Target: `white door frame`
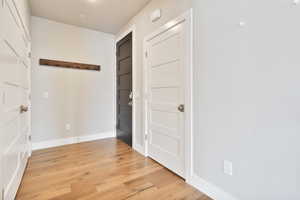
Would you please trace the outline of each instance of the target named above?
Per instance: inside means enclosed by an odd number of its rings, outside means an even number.
[[[140,97],[137,90],[137,81],[136,58],[136,29],[135,25],[133,25],[121,33],[115,42],[115,49],[116,47],[118,42],[122,40],[125,36],[131,33],[132,33],[132,91],[133,97],[132,102],[133,100],[132,109],[132,148],[135,150],[139,151],[140,149],[137,144],[136,139],[136,121],[137,101]],[[115,102],[116,102],[117,98],[117,69],[117,63],[115,63],[114,74],[114,101]],[[117,125],[117,105],[114,103],[114,117],[115,123],[115,128]],[[115,62],[117,59],[116,57]]]
[[[147,140],[148,121],[147,117],[148,107],[147,109],[148,101],[148,90],[147,61],[147,49],[148,41],[152,39],[158,35],[165,32],[175,26],[181,23],[185,22],[186,42],[186,46],[188,47],[185,53],[185,78],[185,126],[185,140],[184,144],[185,158],[185,175],[184,177],[188,183],[191,177],[193,160],[193,144],[192,139],[193,129],[193,111],[192,107],[193,103],[192,101],[193,93],[192,83],[193,77],[193,50],[192,40],[193,36],[192,25],[192,8],[182,15],[173,20],[170,21],[155,31],[144,38],[143,48],[144,48],[143,74],[144,80],[144,117],[144,136],[145,140],[144,142],[145,152],[145,156],[148,156],[148,144]]]

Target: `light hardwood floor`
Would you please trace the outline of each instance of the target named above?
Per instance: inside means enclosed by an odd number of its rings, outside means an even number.
[[[194,200],[212,200],[187,184],[182,179],[166,169],[151,159],[145,158],[133,150],[124,143],[113,139],[106,139],[97,141],[71,145],[37,151],[35,151],[30,159],[21,185],[17,195],[17,200],[78,200],[144,200],[171,200],[175,199]]]

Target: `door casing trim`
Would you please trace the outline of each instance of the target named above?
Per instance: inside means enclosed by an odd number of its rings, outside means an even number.
[[[193,34],[193,13],[192,8],[180,16],[168,22],[162,26],[152,33],[148,35],[144,38],[143,47],[144,56],[143,57],[143,86],[143,98],[144,96],[143,109],[144,127],[143,134],[144,142],[143,151],[145,156],[148,156],[148,143],[146,138],[148,138],[147,133],[148,128],[147,125],[147,114],[148,110],[147,106],[148,102],[148,96],[147,63],[147,45],[148,41],[160,34],[161,34],[167,31],[171,28],[179,24],[184,22],[186,23],[185,27],[186,37],[186,44],[187,48],[185,54],[185,63],[187,67],[185,69],[185,106],[185,141],[184,145],[185,155],[185,162],[184,160],[185,168],[185,175],[184,177],[188,183],[191,178],[193,170],[193,86],[193,46],[192,42]]]
[[[129,34],[132,33],[132,89],[133,95],[132,116],[132,148],[142,154],[140,145],[137,144],[136,139],[136,129],[137,131],[136,124],[136,119],[137,113],[136,115],[137,109],[137,101],[139,100],[140,96],[138,93],[137,86],[137,81],[136,56],[136,27],[134,24],[127,29],[120,33],[119,37],[116,39],[115,44],[115,53],[116,51],[117,43],[120,41]],[[114,73],[114,102],[118,101],[117,100],[117,71],[117,63],[115,63]],[[117,125],[117,106],[115,102],[114,104],[114,114],[115,128]],[[117,58],[116,57],[115,62],[116,62]]]

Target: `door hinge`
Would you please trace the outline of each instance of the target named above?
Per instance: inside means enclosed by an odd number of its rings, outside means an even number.
[[[148,58],[148,52],[146,50],[145,55],[145,57]]]
[[[32,136],[30,134],[28,137],[29,142],[30,141],[32,140]]]
[[[4,105],[6,102],[6,94],[3,90],[2,99],[2,104]]]
[[[148,134],[146,134],[145,137],[145,141],[149,140],[148,139]]]

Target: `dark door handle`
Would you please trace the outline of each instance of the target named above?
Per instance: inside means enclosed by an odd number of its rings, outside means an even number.
[[[183,112],[185,111],[185,106],[182,104],[178,106],[178,111]]]

